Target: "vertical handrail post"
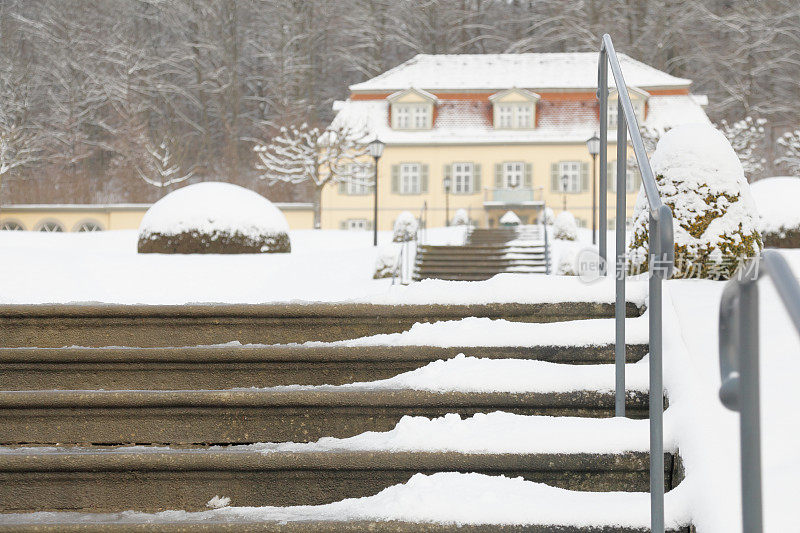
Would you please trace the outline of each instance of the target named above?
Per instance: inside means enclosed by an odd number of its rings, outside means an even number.
[[[549,241],[547,224],[546,217],[546,202],[543,201],[542,222],[542,226],[544,234],[544,248],[545,268],[545,272],[548,276],[551,272],[550,268],[549,247]]]
[[[759,357],[759,323],[758,290],[756,282],[750,280],[740,283],[738,322],[740,358],[740,378],[739,382],[740,396],[740,416],[742,492],[742,505],[743,531],[757,533],[762,532],[762,498],[760,426]]]
[[[615,394],[615,417],[625,417],[625,403],[626,391],[625,380],[626,348],[625,335],[626,297],[625,284],[625,262],[626,200],[625,196],[626,186],[626,167],[624,163],[627,159],[627,123],[620,99],[618,105],[617,144],[616,186],[615,271],[616,294],[615,307],[615,377],[616,381]]]
[[[608,95],[608,64],[605,47],[601,45],[600,59],[598,96],[600,103],[599,115],[600,127],[600,162],[599,199],[599,237],[598,241],[600,261],[600,275],[605,276],[607,272],[607,173],[608,127],[607,111]]]
[[[662,364],[662,281],[665,267],[661,243],[660,221],[651,213],[649,219],[649,336],[650,340],[649,373],[650,472],[651,518],[651,533],[664,533],[664,465],[663,442],[663,387]]]

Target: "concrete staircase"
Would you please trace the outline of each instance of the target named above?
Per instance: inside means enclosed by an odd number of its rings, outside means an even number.
[[[544,273],[548,271],[549,263],[540,226],[521,226],[485,229],[474,228],[468,236],[466,244],[461,246],[448,246],[422,245],[418,246],[413,279],[433,279],[476,281],[485,280],[500,273]]]
[[[0,306],[0,430],[0,514],[0,531],[30,531],[34,524],[21,512],[56,511],[36,531],[451,531],[632,532],[636,529],[599,528],[456,526],[389,522],[308,522],[283,524],[231,517],[194,522],[150,524],[143,518],[131,518],[127,524],[114,523],[114,515],[81,516],[67,514],[180,509],[199,512],[214,495],[230,496],[235,506],[313,505],[372,495],[417,473],[472,472],[523,478],[577,491],[648,491],[648,453],[642,452],[607,454],[576,453],[478,454],[447,452],[338,451],[334,452],[263,451],[248,445],[259,442],[311,442],[324,436],[348,437],[367,431],[388,431],[405,415],[440,416],[449,413],[468,415],[497,411],[553,416],[612,417],[613,394],[591,390],[562,393],[444,393],[369,387],[280,387],[289,384],[332,385],[386,378],[459,353],[490,358],[536,359],[567,364],[612,364],[613,346],[470,347],[436,348],[421,346],[349,347],[341,343],[297,344],[307,341],[335,341],[376,333],[401,332],[417,321],[441,321],[466,316],[486,316],[524,322],[546,322],[613,317],[613,305],[576,301],[568,304],[451,306],[371,306],[363,304],[286,306]],[[665,459],[666,489],[672,488],[681,478],[679,461],[669,453]],[[627,407],[632,416],[647,416],[647,394],[630,394]],[[632,345],[627,353],[631,363],[646,355],[647,345]],[[238,345],[208,346],[210,340],[220,343],[235,340],[266,343],[255,346]],[[637,317],[641,311],[631,304],[627,314]]]

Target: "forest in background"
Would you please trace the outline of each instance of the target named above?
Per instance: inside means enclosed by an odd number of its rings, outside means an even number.
[[[611,33],[617,50],[674,75],[694,79],[693,92],[709,96],[708,113],[714,122],[736,122],[748,117],[764,122],[765,138],[755,149],[765,162],[762,174],[778,173],[775,139],[785,131],[800,128],[800,3],[793,0],[135,0],[0,0],[0,201],[33,203],[150,202],[165,194],[170,180],[191,176],[191,181],[222,180],[244,185],[276,201],[306,201],[310,195],[307,187],[280,183],[271,186],[259,179],[253,147],[257,141],[268,141],[280,126],[305,123],[323,128],[332,117],[331,102],[348,97],[348,85],[370,78],[420,53],[504,53],[597,51],[601,34]]]

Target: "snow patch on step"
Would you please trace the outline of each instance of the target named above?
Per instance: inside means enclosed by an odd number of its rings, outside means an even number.
[[[649,421],[620,418],[599,419],[571,417],[529,416],[496,411],[488,414],[479,413],[463,419],[457,413],[431,419],[419,416],[404,416],[392,430],[385,432],[367,432],[348,438],[324,437],[312,443],[262,443],[244,446],[252,450],[265,453],[284,452],[381,451],[392,452],[450,452],[484,454],[522,454],[543,453],[576,454],[581,453],[602,454],[649,451]],[[665,435],[665,451],[675,451],[675,446],[671,435]]]
[[[383,389],[410,389],[439,392],[450,391],[475,392],[509,392],[513,393],[536,392],[571,392],[588,390],[612,393],[615,389],[615,367],[610,364],[588,365],[573,365],[534,360],[477,358],[460,354],[451,359],[434,361],[423,367],[384,380],[346,385],[340,387],[365,387]],[[648,355],[640,361],[626,366],[626,390],[646,392],[649,388],[648,381]]]
[[[521,479],[470,473],[437,473],[432,475],[416,474],[406,483],[390,487],[371,497],[344,500],[326,505],[285,507],[230,507],[200,512],[171,511],[149,514],[130,511],[111,514],[59,513],[3,514],[3,524],[92,523],[115,523],[228,522],[240,520],[289,522],[306,521],[385,521],[426,522],[465,525],[493,524],[516,525],[542,524],[583,527],[616,527],[649,528],[649,494],[614,492],[599,493],[571,491]],[[667,528],[678,528],[689,523],[687,493],[679,487],[667,493],[665,503]]]
[[[612,344],[615,339],[615,319],[593,319],[546,323],[526,323],[497,319],[470,317],[465,319],[414,324],[407,332],[383,334],[332,343],[331,344],[345,346],[417,346],[453,347],[472,346],[476,347],[497,346],[582,346]],[[626,343],[631,344],[647,343],[649,338],[647,314],[640,317],[626,319]],[[326,342],[306,342],[304,346],[325,346]]]

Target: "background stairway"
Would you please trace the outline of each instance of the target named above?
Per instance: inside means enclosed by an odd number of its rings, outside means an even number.
[[[461,246],[448,246],[422,245],[418,246],[415,262],[414,279],[418,280],[431,278],[436,279],[476,281],[488,279],[500,273],[545,273],[549,271],[549,260],[540,226],[520,226],[485,229],[475,228],[468,235],[466,244]]]
[[[168,509],[202,510],[214,495],[229,496],[235,506],[310,505],[372,495],[389,486],[407,481],[414,473],[471,472],[524,478],[576,491],[647,491],[648,457],[646,452],[600,454],[584,453],[478,454],[450,452],[335,451],[262,451],[247,444],[265,441],[314,441],[324,436],[347,437],[367,431],[388,431],[405,415],[437,416],[499,411],[560,416],[605,417],[613,415],[613,394],[591,390],[562,393],[433,393],[408,389],[279,387],[291,384],[337,384],[388,377],[461,352],[482,357],[537,359],[565,364],[613,363],[613,345],[433,349],[420,346],[348,347],[342,344],[240,346],[201,346],[216,334],[222,343],[240,336],[251,343],[259,330],[264,342],[299,342],[360,337],[366,325],[380,332],[403,331],[415,316],[427,322],[472,315],[530,322],[612,317],[614,305],[576,302],[535,306],[403,306],[389,311],[381,306],[315,305],[280,313],[276,306],[190,306],[168,307],[66,306],[15,306],[0,308],[3,349],[0,354],[0,445],[8,448],[0,456],[0,513],[47,511],[93,513],[132,510],[152,512]],[[394,523],[260,523],[227,517],[225,522],[181,525],[181,530],[354,531],[450,531],[455,526]],[[110,530],[109,517],[74,519],[57,513],[41,531]],[[31,525],[24,515],[0,516],[0,531],[26,531]],[[633,416],[647,416],[647,393],[629,395],[628,407]],[[679,462],[666,454],[666,489],[680,482]],[[545,526],[528,531],[620,532],[637,530],[613,528],[550,528]],[[635,344],[628,352],[631,362],[642,358],[648,347]],[[131,529],[164,530],[141,519]],[[76,343],[82,337],[89,348],[55,348]],[[169,336],[190,346],[166,347]],[[466,531],[494,531],[502,528],[466,528]],[[630,305],[628,315],[637,316],[641,311]],[[156,322],[164,332],[154,336]]]

